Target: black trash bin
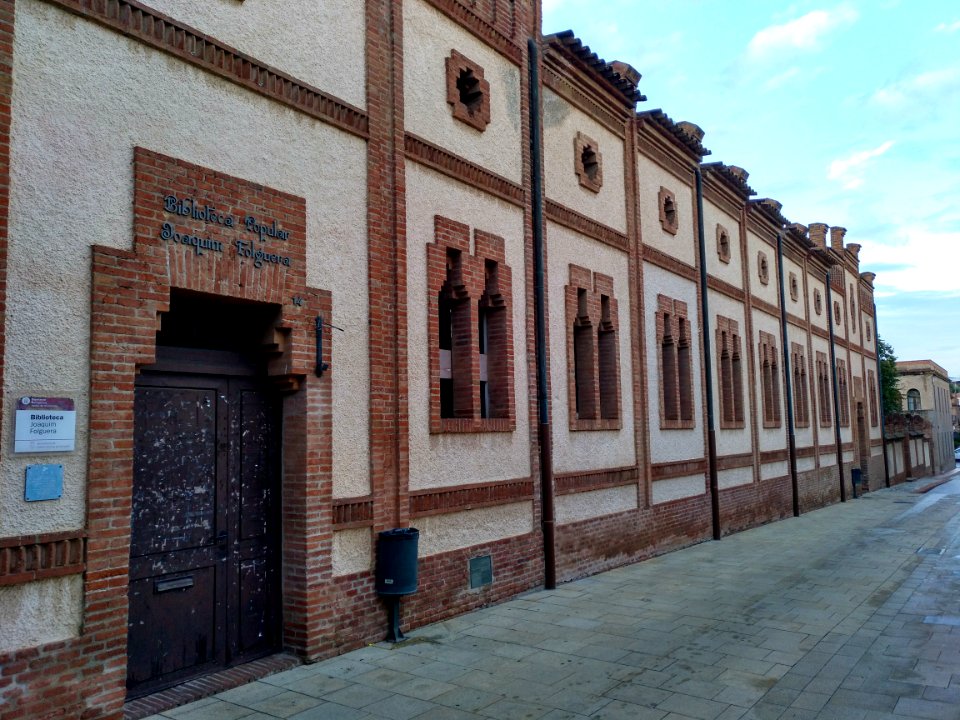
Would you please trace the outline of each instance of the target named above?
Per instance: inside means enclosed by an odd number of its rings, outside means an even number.
[[[419,531],[415,528],[398,528],[380,532],[377,548],[375,580],[377,593],[381,595],[396,596],[408,595],[416,592],[418,583],[418,545]]]

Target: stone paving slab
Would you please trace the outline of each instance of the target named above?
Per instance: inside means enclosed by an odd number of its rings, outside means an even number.
[[[410,639],[397,645],[381,643],[324,662],[298,667],[148,719],[177,720],[384,720],[620,720],[960,720],[960,474],[920,496],[909,483],[860,498],[561,586],[557,590],[532,592],[514,600],[407,633]]]

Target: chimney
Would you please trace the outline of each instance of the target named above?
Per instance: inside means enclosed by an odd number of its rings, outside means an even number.
[[[705,133],[703,129],[696,124],[688,121],[681,121],[676,123],[677,127],[690,136],[697,140],[697,142],[702,142]]]
[[[811,223],[809,226],[809,236],[816,249],[822,250],[826,248],[826,235],[828,227],[826,223]]]
[[[853,255],[855,260],[859,263],[859,253],[861,249],[862,245],[855,243],[850,243],[846,245],[846,250]]]
[[[635,87],[637,86],[642,76],[633,66],[625,62],[619,61],[614,61],[610,63],[612,69],[622,78],[628,81]]]
[[[838,226],[830,227],[831,248],[838,253],[842,253],[844,246],[843,239],[848,229]]]

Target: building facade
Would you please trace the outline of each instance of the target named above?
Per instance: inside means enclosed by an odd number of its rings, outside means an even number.
[[[954,456],[953,427],[950,386],[950,381],[946,370],[931,360],[918,360],[896,362],[900,390],[902,398],[902,412],[919,415],[931,425],[931,454],[926,463],[932,466],[935,474],[946,472],[955,466]]]
[[[541,36],[539,3],[532,0],[245,0],[0,0],[1,97],[0,292],[3,443],[0,476],[0,718],[119,718],[124,701],[285,649],[313,661],[383,638],[386,614],[372,575],[379,531],[418,527],[420,591],[403,601],[404,623],[412,626],[846,499],[858,468],[865,490],[885,485],[878,399],[873,281],[841,227],[788,222],[776,200],[755,198],[743,168],[704,161],[703,130],[657,110],[640,110],[639,72],[625,63],[601,61],[570,32]]]

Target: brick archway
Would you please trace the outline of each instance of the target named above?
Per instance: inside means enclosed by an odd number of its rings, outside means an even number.
[[[272,354],[267,373],[286,394],[284,404],[282,499],[283,528],[284,644],[307,656],[315,655],[328,642],[330,618],[323,601],[331,576],[331,373],[315,377],[315,317],[331,318],[331,294],[306,286],[306,207],[303,199],[137,147],[135,151],[134,246],[130,251],[94,246],[92,252],[91,358],[87,522],[88,541],[84,596],[83,635],[101,648],[95,657],[103,669],[97,699],[105,706],[120,707],[125,693],[127,597],[133,457],[134,382],[139,367],[154,362],[159,319],[169,308],[171,288],[279,305],[280,318],[264,342]],[[171,198],[191,201],[178,206]]]

